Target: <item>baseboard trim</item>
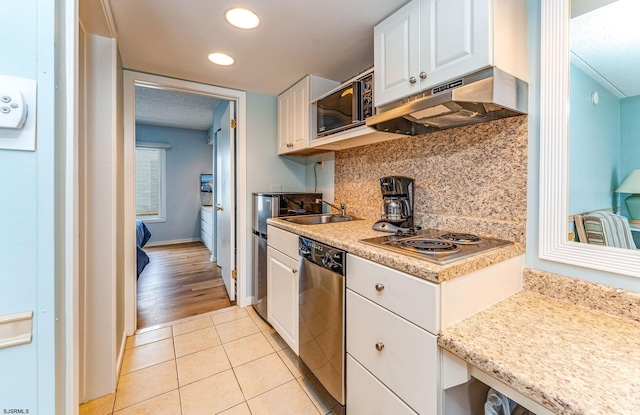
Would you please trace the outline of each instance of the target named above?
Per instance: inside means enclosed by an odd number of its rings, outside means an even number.
[[[150,242],[145,245],[145,247],[150,247],[168,245],[178,244],[185,243],[200,241],[202,241],[198,238],[187,238],[183,239],[178,239],[174,240],[162,241]]]
[[[120,352],[119,352],[117,361],[116,366],[116,385],[114,385],[114,392],[117,385],[117,382],[119,379],[122,365],[125,351],[126,347],[127,334],[124,330],[121,342]]]

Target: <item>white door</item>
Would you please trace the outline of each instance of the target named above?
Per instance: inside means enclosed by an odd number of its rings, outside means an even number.
[[[419,92],[419,59],[420,47],[419,42],[420,20],[420,1],[412,1],[379,24],[374,29],[374,60],[376,73],[374,77],[375,87],[375,106],[379,106]],[[409,81],[412,77],[417,80],[413,83]]]
[[[216,238],[216,250],[218,263],[222,271],[222,278],[231,301],[235,301],[235,281],[232,274],[236,267],[235,246],[235,194],[234,190],[235,176],[235,129],[231,127],[235,112],[235,101],[229,101],[228,106],[222,117],[221,128],[216,140],[216,225],[217,229]]]

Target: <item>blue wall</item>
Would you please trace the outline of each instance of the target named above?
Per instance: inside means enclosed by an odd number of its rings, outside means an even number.
[[[152,235],[150,243],[191,239],[200,240],[200,197],[199,184],[200,174],[207,173],[212,173],[213,157],[213,147],[207,144],[208,132],[142,124],[136,124],[136,141],[171,143],[171,148],[166,153],[166,204],[166,222],[146,223]]]
[[[539,230],[539,199],[540,125],[540,0],[528,0],[529,68],[529,145],[527,201],[528,210],[527,229],[526,266],[541,270],[608,285],[640,292],[640,279],[636,278],[543,260],[538,258]]]
[[[277,186],[283,191],[305,191],[305,159],[301,157],[281,157],[277,155],[277,97],[247,92],[247,157],[246,161],[247,191],[246,206],[247,212],[251,215],[253,210],[251,193],[272,191],[272,186]],[[247,231],[247,245],[243,248],[252,253],[252,236],[250,225]],[[253,292],[252,280],[248,277],[246,295],[251,296]]]
[[[640,95],[635,97],[625,98],[620,101],[621,119],[621,145],[620,168],[620,182],[622,182],[632,170],[640,169]],[[622,209],[622,213],[628,216],[628,213],[623,201],[629,194],[619,194],[619,204]]]
[[[620,182],[620,100],[596,81],[575,66],[571,64],[570,83],[569,180],[568,214],[574,214],[619,206],[614,191]],[[600,102],[593,106],[591,99],[592,92],[598,92]]]
[[[0,315],[32,310],[34,314],[33,336],[32,343],[0,350],[0,410],[14,408],[29,409],[30,413],[49,414],[55,413],[56,392],[60,390],[55,381],[55,336],[60,334],[55,325],[55,318],[60,316],[59,327],[64,328],[64,315],[55,315],[62,307],[56,309],[55,254],[60,255],[61,262],[64,252],[55,239],[56,191],[55,146],[54,77],[56,73],[54,64],[55,16],[54,1],[23,0],[18,2],[0,2],[0,24],[11,38],[0,43],[0,74],[28,78],[37,80],[37,152],[0,150]],[[65,286],[62,278],[59,285]]]

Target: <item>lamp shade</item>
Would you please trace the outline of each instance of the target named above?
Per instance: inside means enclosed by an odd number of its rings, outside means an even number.
[[[621,193],[629,193],[633,194],[636,193],[640,193],[640,169],[636,169],[631,172],[625,179],[622,183],[614,192]]]
[[[630,193],[632,194],[625,199],[625,204],[629,213],[631,225],[634,226],[640,226],[640,168],[632,171],[615,191],[618,193]]]

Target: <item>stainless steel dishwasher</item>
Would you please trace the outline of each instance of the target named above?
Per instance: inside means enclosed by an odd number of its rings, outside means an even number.
[[[300,236],[299,246],[299,355],[305,380],[311,384],[328,406],[337,414],[344,414],[345,410],[345,269],[346,252]]]

